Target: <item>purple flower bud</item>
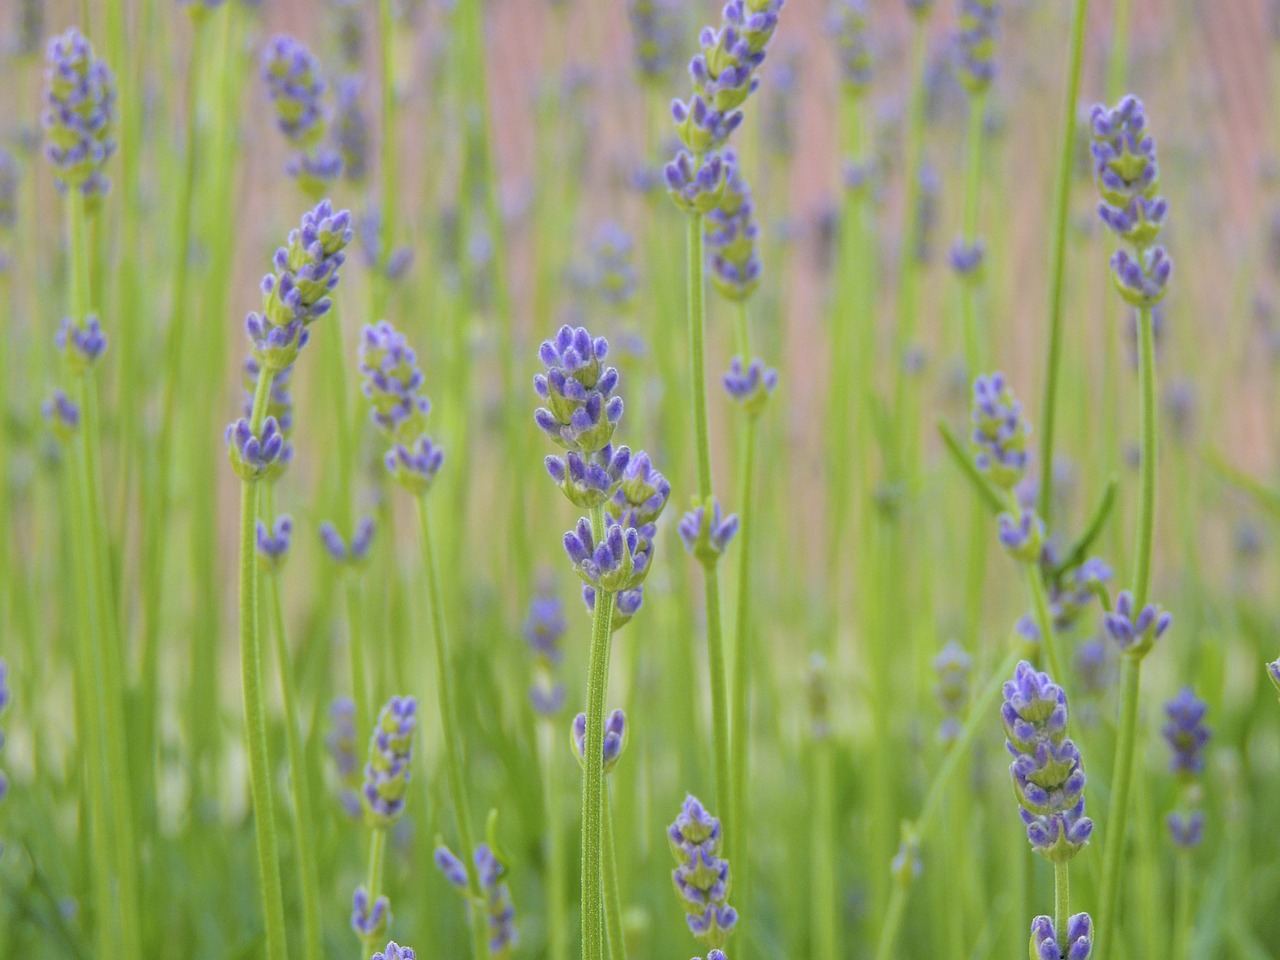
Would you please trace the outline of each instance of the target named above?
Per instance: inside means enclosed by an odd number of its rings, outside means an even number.
[[[355,933],[364,940],[370,940],[383,936],[390,919],[389,900],[384,896],[378,896],[371,906],[369,899],[369,893],[363,885],[357,888],[353,896],[353,906],[351,918],[351,925]]]
[[[1148,604],[1134,617],[1134,598],[1131,592],[1126,590],[1121,592],[1117,597],[1114,610],[1103,617],[1104,629],[1123,653],[1131,652],[1139,656],[1144,655],[1151,646],[1168,628],[1172,620],[1171,614],[1164,612],[1155,604]]]
[[[80,427],[80,411],[63,390],[57,390],[42,406],[42,414],[56,438],[63,443],[69,442]]]
[[[763,409],[777,384],[778,376],[776,369],[766,367],[763,360],[754,357],[744,369],[743,360],[740,356],[735,356],[731,361],[730,370],[724,374],[722,381],[726,391],[734,400],[741,404],[749,417],[757,417]]]
[[[617,369],[603,364],[609,345],[603,337],[592,337],[584,327],[575,327],[561,326],[555,338],[543,342],[538,355],[547,369],[534,377],[534,390],[547,405],[535,411],[535,422],[558,446],[582,454],[603,451],[609,444],[623,408],[621,398],[611,395],[619,380]]]
[[[1167,719],[1161,731],[1171,750],[1170,769],[1176,776],[1185,779],[1193,779],[1204,771],[1204,748],[1210,738],[1211,730],[1204,722],[1208,706],[1195,695],[1191,687],[1185,687],[1163,706]]]
[[[376,527],[373,517],[365,516],[359,523],[349,546],[332,524],[326,522],[321,524],[318,531],[327,552],[338,563],[358,565],[366,561],[371,546]]]
[[[400,485],[415,495],[425,494],[430,488],[443,464],[444,453],[442,448],[434,444],[430,438],[423,434],[409,445],[395,444],[384,458],[386,468]]]
[[[115,80],[111,69],[95,55],[92,45],[74,27],[50,41],[47,54],[45,106],[42,121],[46,136],[45,154],[53,165],[59,186],[79,189],[87,196],[98,196],[109,190],[109,183],[101,170],[116,148],[113,132],[116,95]]]
[[[686,213],[707,214],[718,206],[727,182],[728,168],[720,154],[712,152],[704,156],[699,165],[695,167],[695,160],[692,154],[682,150],[664,168],[664,178],[668,192],[675,204]]]
[[[381,951],[374,954],[370,960],[416,960],[416,956],[415,951],[408,947],[402,947],[393,941],[388,943],[385,952]]]
[[[1088,960],[1092,945],[1092,922],[1088,914],[1080,913],[1070,917],[1067,926],[1066,943],[1059,945],[1052,918],[1038,915],[1031,924],[1030,954],[1032,960]]]
[[[678,865],[672,876],[677,895],[686,911],[686,919],[692,934],[717,950],[722,947],[736,922],[737,913],[727,902],[730,878],[728,861],[720,856],[721,829],[719,820],[711,816],[695,797],[688,795],[676,820],[668,829],[668,840],[674,857]]]
[[[394,439],[404,440],[418,436],[425,428],[425,419],[430,409],[430,402],[421,391],[425,379],[414,352],[403,335],[384,319],[375,325],[367,325],[363,328],[359,350],[359,368],[364,380],[362,388],[365,395],[372,402],[374,423]]]
[[[292,527],[290,516],[282,515],[275,520],[274,525],[270,528],[260,520],[257,523],[256,544],[260,563],[265,570],[274,571],[280,568],[287,556],[290,547]]]
[[[1015,558],[1025,563],[1037,563],[1040,558],[1045,536],[1045,525],[1032,509],[1022,508],[1016,519],[1011,513],[1003,513],[998,516],[999,540]]]
[[[996,71],[994,56],[999,9],[996,0],[960,0],[957,39],[957,74],[963,85],[972,92],[984,91],[994,78]]]
[[[685,514],[678,525],[678,531],[687,550],[704,564],[717,562],[737,532],[739,522],[736,515],[722,517],[720,505],[716,499],[712,498],[709,512],[704,505],[698,505],[691,511]]]
[[[437,867],[450,884],[460,889],[465,890],[468,884],[466,868],[462,861],[446,847],[442,845],[437,847],[434,853],[434,859]]]
[[[616,708],[607,717],[604,724],[603,769],[606,774],[612,772],[625,749],[627,736],[626,720],[624,712]],[[585,713],[579,713],[575,717],[571,727],[571,741],[574,752],[580,764],[584,763],[587,718]]]
[[[97,316],[90,314],[86,319],[83,328],[69,317],[63,319],[56,338],[57,346],[65,352],[74,370],[79,374],[88,370],[106,350],[107,341]]]
[[[227,427],[225,435],[228,443],[230,460],[237,474],[244,480],[261,479],[271,465],[280,458],[284,444],[283,436],[274,417],[266,417],[259,436],[254,435],[247,419],[242,418]]]
[[[411,739],[416,723],[416,700],[412,697],[393,697],[381,711],[370,742],[369,757],[365,770],[363,796],[366,821],[373,827],[386,828],[393,825],[403,811],[410,779]]]
[[[967,243],[962,239],[957,239],[953,244],[949,252],[949,260],[953,270],[963,277],[975,277],[982,268],[985,254],[985,244],[980,240],[976,240],[972,243]]]
[[[1028,465],[1027,439],[1030,433],[1030,424],[1022,417],[1022,407],[1009,388],[1002,373],[997,372],[987,376],[979,376],[974,380],[971,416],[974,427],[972,438],[978,449],[974,463],[998,488],[1012,490],[1024,476]]]
[[[1179,848],[1186,849],[1198,846],[1203,838],[1205,822],[1205,814],[1198,810],[1185,815],[1177,812],[1169,813],[1166,822],[1172,843]]]
[[[473,858],[489,931],[489,945],[491,953],[499,955],[515,947],[520,941],[515,923],[515,911],[506,880],[506,869],[488,844],[481,843],[475,850]],[[450,883],[468,898],[467,906],[468,916],[473,907],[468,890],[468,878],[462,861],[442,844],[435,852],[436,864]]]

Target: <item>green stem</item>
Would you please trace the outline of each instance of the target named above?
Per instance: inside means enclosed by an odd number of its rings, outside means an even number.
[[[583,960],[606,960],[605,925],[603,894],[604,773],[603,769],[604,717],[607,692],[614,594],[597,588],[589,656],[586,723],[583,764],[581,913]],[[592,531],[603,530],[603,508],[598,506],[591,509]]]
[[[309,960],[322,960],[319,913],[319,881],[311,832],[314,824],[310,794],[310,780],[301,733],[296,679],[288,645],[278,572],[266,577],[268,600],[285,720],[285,729],[294,813],[295,843],[304,937],[304,956]],[[269,486],[265,492],[265,511],[268,522],[272,519],[273,492]]]
[[[984,90],[970,97],[969,108],[964,203],[961,235],[964,243],[970,246],[976,244],[981,201],[982,174],[984,167],[983,151],[985,139],[984,132],[987,98]],[[967,375],[972,379],[984,366],[984,341],[981,335],[977,307],[980,272],[961,277],[961,316],[965,347]]]
[[[1176,870],[1174,880],[1176,886],[1173,947],[1171,953],[1172,960],[1190,960],[1190,942],[1194,889],[1192,881],[1192,867],[1190,850],[1179,849],[1176,855]]]
[[[813,960],[836,960],[838,953],[838,920],[836,886],[836,822],[833,771],[832,745],[828,736],[822,736],[815,743],[813,785],[814,820],[812,857],[813,861],[812,939],[814,946]]]
[[[612,805],[607,776],[604,787],[604,801],[603,805],[604,825],[603,875],[606,910],[606,926],[610,960],[626,960],[625,938],[622,915],[620,888],[617,873],[617,863],[612,818]]]
[[[708,501],[712,494],[713,481],[711,463],[705,368],[705,298],[703,255],[703,217],[697,214],[688,216],[687,243],[687,306],[689,329],[691,376],[693,387],[693,403],[697,473],[697,493],[701,501]]]
[[[366,886],[370,910],[374,909],[377,899],[381,895],[387,834],[387,829],[375,826],[371,831],[370,848]],[[361,936],[362,946],[358,960],[366,960],[378,946],[377,935]],[[465,860],[471,860],[468,856]]]
[[[1120,716],[1112,778],[1104,847],[1100,900],[1100,912],[1097,936],[1097,957],[1106,960],[1112,956],[1110,948],[1114,940],[1119,902],[1119,885],[1133,771],[1133,758],[1135,750],[1141,663],[1137,657],[1125,656],[1121,661],[1120,684]]]
[[[1131,0],[1116,0],[1113,10],[1112,31],[1112,45],[1109,58],[1106,89],[1108,101],[1114,102],[1124,94],[1127,86],[1129,29],[1131,9]]]
[[[256,546],[256,529],[260,481],[249,479],[242,482],[239,572],[242,684],[259,873],[266,940],[266,956],[285,960],[287,953],[282,889],[274,813],[272,778],[269,757],[262,673],[263,667],[258,620],[258,590]],[[255,436],[260,430],[274,372],[265,366],[259,376],[250,422]]]
[[[1060,367],[1067,225],[1069,212],[1069,198],[1077,119],[1077,105],[1083,62],[1083,52],[1088,0],[1073,0],[1073,9],[1067,80],[1060,133],[1060,148],[1055,182],[1050,263],[1049,340],[1041,422],[1039,516],[1051,528],[1051,519],[1056,400]]]
[[[1139,357],[1141,428],[1141,474],[1140,501],[1133,590],[1136,610],[1141,610],[1147,602],[1149,593],[1155,517],[1157,456],[1155,358],[1153,316],[1149,306],[1139,309],[1139,326],[1140,340]]]
[[[708,662],[710,677],[716,798],[727,848],[736,852],[741,849],[740,843],[727,839],[737,835],[729,829],[738,827],[732,817],[733,803],[729,759],[729,734],[726,674],[721,623],[721,606],[718,564],[714,560],[703,562],[707,626]]]
[[[357,571],[353,569],[343,570],[345,583],[349,649],[353,698],[356,714],[357,743],[363,743],[372,732],[374,721],[370,701],[366,654],[364,643],[364,615],[361,589]]]
[[[448,637],[439,578],[435,556],[427,497],[425,493],[416,499],[427,588],[437,675],[437,691],[448,772],[449,787],[461,844],[465,852],[462,858],[467,870],[469,889],[473,904],[473,937],[476,960],[487,960],[489,953],[485,914],[481,906],[481,891],[473,857],[475,848],[469,810],[466,802],[461,739],[454,698],[454,686],[448,651]]]
[[[1065,946],[1067,942],[1067,929],[1070,910],[1069,861],[1054,862],[1055,910],[1055,932],[1058,944]]]
[[[748,415],[742,450],[741,492],[736,623],[730,728],[732,769],[730,822],[735,826],[735,834],[727,837],[739,900],[745,902],[748,851],[746,806],[749,763],[750,694],[753,659],[751,628],[751,566],[754,516],[752,510],[758,423],[756,416]],[[736,956],[742,957],[741,938]]]
[[[378,262],[370,283],[372,316],[369,321],[376,322],[384,317],[389,280],[386,270],[396,236],[397,203],[393,201],[393,193],[397,193],[400,185],[397,181],[394,70],[394,23],[393,0],[378,0],[378,23],[380,50],[380,61],[381,159],[381,201],[379,213],[381,218],[381,235]],[[467,860],[470,855],[469,851],[462,859]]]
[[[1045,653],[1045,663],[1049,672],[1056,680],[1065,681],[1067,677],[1059,651],[1049,606],[1043,572],[1038,562],[1024,564],[1028,588],[1032,598],[1036,625],[1041,635],[1043,648]]]

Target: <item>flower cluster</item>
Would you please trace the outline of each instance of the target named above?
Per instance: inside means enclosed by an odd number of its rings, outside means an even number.
[[[80,426],[80,409],[63,390],[56,390],[42,406],[42,414],[58,442],[68,443]]]
[[[66,356],[71,370],[78,375],[88,371],[106,351],[107,340],[97,315],[89,314],[82,325],[69,317],[64,318],[56,336],[56,343]]]
[[[287,171],[307,194],[316,198],[322,196],[342,172],[343,154],[322,144],[328,125],[328,116],[323,101],[326,85],[320,74],[319,63],[305,46],[290,36],[282,34],[274,37],[267,46],[262,57],[262,77],[276,112],[277,125],[296,152],[288,162]]]
[[[256,544],[259,563],[264,572],[276,572],[282,567],[286,559],[291,545],[292,521],[288,515],[280,515],[270,527],[261,520],[257,520]]]
[[[723,386],[730,397],[741,405],[748,417],[755,419],[762,412],[778,382],[778,375],[775,369],[766,367],[763,360],[754,357],[744,368],[743,357],[736,356],[731,360],[730,369],[722,377]]]
[[[348,181],[361,184],[366,178],[370,151],[370,133],[368,120],[363,110],[360,97],[361,86],[359,76],[351,76],[343,79],[336,85],[336,97],[337,105],[333,126],[333,141],[342,159],[343,174]]]
[[[393,941],[388,943],[385,952],[381,951],[374,954],[370,960],[416,960],[416,955],[414,950],[408,947],[402,947]]]
[[[1114,642],[1122,654],[1140,658],[1146,654],[1157,639],[1165,633],[1172,621],[1172,615],[1164,611],[1156,604],[1148,603],[1135,615],[1135,601],[1132,593],[1126,589],[1118,595],[1113,610],[1104,615],[1104,627],[1107,634]]]
[[[1044,915],[1037,916],[1031,924],[1030,953],[1031,960],[1087,960],[1091,952],[1093,938],[1092,921],[1088,913],[1079,913],[1068,918],[1065,942],[1059,944],[1052,917]]]
[[[589,285],[596,298],[605,306],[618,313],[626,312],[634,299],[638,283],[636,270],[633,264],[634,245],[631,235],[616,221],[604,221],[596,229],[590,243],[591,265],[588,278]]]
[[[730,0],[723,9],[720,28],[705,27],[699,35],[700,52],[692,58],[689,69],[695,91],[688,101],[674,100],[670,110],[684,148],[666,168],[668,188],[677,205],[688,212],[705,213],[716,205],[711,197],[723,189],[724,167],[716,161],[715,152],[722,148],[743,119],[742,105],[760,83],[756,72],[765,59],[765,48],[775,31],[783,0]]]
[[[351,698],[339,697],[332,702],[329,712],[330,728],[325,741],[326,747],[335,765],[340,785],[339,800],[344,810],[353,818],[361,814],[362,806],[357,792],[360,785],[360,767],[357,753],[355,705]]]
[[[623,409],[622,397],[611,396],[620,379],[616,368],[603,364],[608,352],[608,342],[602,337],[592,338],[584,327],[572,328],[566,325],[561,327],[554,339],[542,342],[539,355],[547,370],[534,376],[534,389],[546,404],[535,411],[535,422],[557,444],[567,450],[582,454],[598,453],[608,446]]]
[[[102,171],[106,162],[116,149],[113,133],[116,95],[114,75],[106,63],[96,57],[91,43],[74,27],[50,41],[47,54],[45,105],[42,121],[46,134],[46,155],[55,168],[58,182],[64,187],[80,189],[86,197],[99,197],[109,190],[109,182]]]
[[[656,85],[667,79],[671,74],[675,61],[676,36],[679,25],[678,6],[671,0],[631,0],[628,4],[628,14],[632,29],[637,69],[643,82]]]
[[[563,707],[565,698],[565,685],[555,675],[564,658],[560,644],[566,631],[566,623],[560,599],[548,593],[533,597],[529,612],[523,626],[523,633],[535,662],[534,677],[530,687],[530,697],[534,709],[540,716],[551,717],[559,713]]]
[[[397,483],[416,495],[426,494],[443,464],[444,452],[423,432],[430,402],[420,391],[424,377],[417,363],[416,353],[408,346],[406,338],[385,320],[364,328],[359,349],[359,367],[364,380],[363,391],[373,404],[373,421],[394,443],[385,456],[385,466]]]
[[[489,932],[489,946],[491,954],[500,957],[515,947],[519,941],[518,932],[514,921],[515,913],[506,879],[507,869],[488,844],[477,845],[473,858],[482,897],[486,909]],[[435,851],[436,865],[448,881],[467,897],[467,910],[469,915],[473,905],[467,891],[468,884],[467,871],[462,861],[445,846],[440,844]]]
[[[374,828],[385,828],[393,825],[403,811],[410,777],[411,740],[416,721],[416,700],[412,697],[393,697],[381,711],[371,739],[363,789],[363,798],[366,821]]]
[[[1023,416],[1021,404],[1014,396],[1002,373],[996,372],[986,376],[979,376],[974,380],[971,413],[973,428],[972,439],[978,450],[974,462],[978,469],[999,488],[1008,491],[1016,487],[1025,475],[1029,460],[1027,445],[1031,427]]]
[[[1146,131],[1146,113],[1140,100],[1130,94],[1111,110],[1100,104],[1091,111],[1092,152],[1095,179],[1101,198],[1098,215],[1111,230],[1131,244],[1134,253],[1122,250],[1113,255],[1111,264],[1117,288],[1126,301],[1138,307],[1152,307],[1163,298],[1172,269],[1172,263],[1164,247],[1155,243],[1167,217],[1168,202],[1158,195],[1159,172],[1154,141]]]
[[[309,336],[307,329],[310,324],[328,312],[332,305],[330,294],[340,281],[339,271],[345,260],[344,250],[353,238],[350,213],[345,210],[336,212],[326,199],[302,216],[299,227],[290,232],[285,246],[278,248],[273,258],[273,271],[262,279],[263,305],[261,312],[250,313],[244,322],[254,357],[262,367],[274,374],[293,364]]]
[[[366,516],[359,522],[349,543],[345,541],[336,528],[330,523],[322,523],[318,531],[326,551],[335,562],[349,566],[360,566],[367,560],[376,528],[373,517]]]
[[[583,582],[592,587],[613,594],[638,589],[648,572],[652,549],[642,549],[638,528],[623,526],[611,517],[605,516],[603,535],[597,539],[589,519],[581,518],[575,529],[567,532],[563,539],[565,550]]]
[[[354,893],[351,920],[352,929],[361,939],[367,942],[383,936],[390,921],[390,900],[382,894],[371,902],[367,889],[363,886],[359,886]]]
[[[996,73],[994,58],[996,33],[999,9],[997,0],[960,0],[957,42],[957,73],[962,84],[970,91],[975,93],[983,91],[989,86]]]
[[[1199,792],[1198,780],[1204,769],[1204,749],[1210,738],[1211,730],[1204,722],[1208,706],[1195,695],[1190,687],[1185,687],[1164,706],[1166,721],[1161,731],[1171,751],[1170,768],[1180,785],[1184,805],[1187,809],[1169,814],[1166,823],[1175,846],[1186,848],[1198,845],[1202,839],[1205,820],[1204,812],[1198,808]]]
[[[1007,738],[1006,745],[1013,758],[1010,772],[1031,846],[1053,862],[1064,862],[1074,857],[1090,838],[1094,824],[1085,814],[1084,790],[1085,778],[1078,749],[1066,735],[1068,710],[1066,694],[1046,673],[1038,672],[1028,661],[1018,663],[1013,679],[1004,683],[1001,716]]]
[[[627,740],[626,714],[620,709],[615,709],[606,718],[604,726],[603,769],[606,774],[610,773],[617,764],[625,748]],[[571,740],[574,753],[580,765],[584,764],[587,718],[585,713],[578,713],[574,718],[571,729]]]
[[[754,217],[754,208],[750,188],[733,151],[726,151],[724,156],[729,172],[717,207],[707,214],[704,226],[706,243],[710,257],[711,277],[716,287],[727,299],[737,302],[746,300],[758,286],[762,270],[756,246],[760,228]]]
[[[294,424],[293,402],[290,385],[293,368],[291,364],[277,372],[272,379],[265,403],[264,416],[275,420],[282,442],[280,453],[261,475],[263,482],[273,483],[285,473],[294,456],[294,450],[290,437]],[[242,410],[246,422],[252,417],[254,401],[262,365],[251,355],[244,363],[244,377],[245,395]]]
[[[738,530],[739,523],[737,515],[722,516],[721,507],[713,496],[709,505],[700,503],[684,515],[678,525],[678,531],[687,551],[704,564],[714,564],[725,551]]]
[[[606,506],[607,513],[625,529],[634,528],[637,534],[637,554],[645,557],[646,566],[651,555],[658,521],[670,498],[670,483],[653,465],[647,453],[640,451],[630,460]],[[638,583],[616,594],[611,626],[615,632],[632,619],[643,603],[643,584]],[[594,613],[595,590],[592,584],[583,584],[583,598],[589,612]]]
[[[676,892],[686,910],[686,919],[693,935],[715,949],[722,949],[737,920],[737,912],[728,902],[730,883],[730,869],[728,861],[719,856],[722,841],[720,821],[711,815],[695,797],[687,795],[677,819],[668,829],[668,841],[678,865],[672,875]]]
[[[969,697],[970,675],[972,667],[972,658],[955,640],[948,642],[941,652],[934,659],[934,667],[937,678],[934,688],[935,697],[943,717],[938,733],[940,742],[946,747],[952,747],[959,737],[962,726],[961,719]]]
[[[869,33],[869,14],[867,0],[835,0],[828,15],[827,22],[828,31],[835,47],[840,75],[846,91],[856,96],[863,96],[869,89],[872,77],[873,56]]]
[[[229,458],[236,473],[243,480],[260,480],[268,478],[283,461],[284,437],[275,418],[268,416],[264,421],[261,430],[255,435],[247,419],[241,418],[227,426],[225,434],[229,450]]]

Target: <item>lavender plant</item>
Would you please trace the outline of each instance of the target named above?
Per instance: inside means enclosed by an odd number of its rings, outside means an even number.
[[[294,151],[286,166],[286,171],[309,197],[317,200],[329,192],[342,171],[343,154],[324,144],[330,120],[324,97],[327,86],[321,75],[319,63],[306,47],[290,36],[282,34],[274,37],[264,50],[261,69],[268,96],[275,108],[278,127]]]

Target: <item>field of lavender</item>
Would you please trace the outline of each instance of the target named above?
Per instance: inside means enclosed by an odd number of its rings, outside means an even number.
[[[1269,589],[1280,500],[1280,102],[1267,105],[1266,69],[1280,91],[1280,10],[1241,0],[419,0],[4,0],[0,68],[0,958],[534,959],[962,959],[1100,960],[1280,957],[1280,600]]]

